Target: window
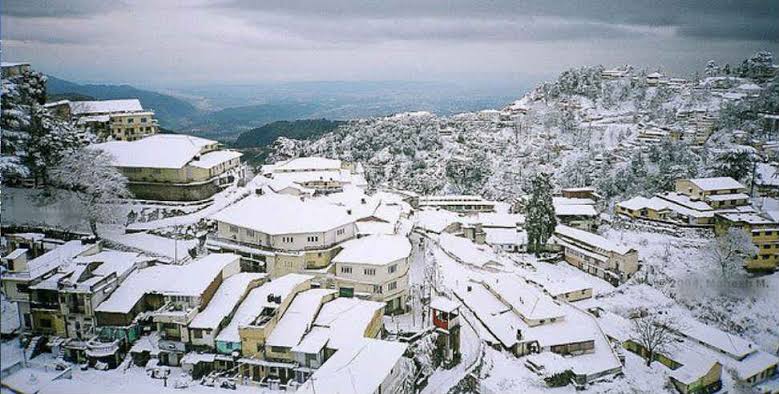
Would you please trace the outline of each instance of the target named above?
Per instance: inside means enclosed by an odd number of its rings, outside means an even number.
[[[52,327],[52,323],[51,319],[40,319],[40,324],[42,328],[50,328]]]
[[[127,123],[134,123],[134,119],[132,118],[128,118],[127,121]]]
[[[312,242],[318,242],[319,237],[317,236],[309,236],[308,238],[307,236],[307,241],[311,243]]]
[[[391,274],[396,272],[397,270],[397,264],[394,264],[388,267],[388,273],[390,273]]]
[[[290,236],[283,236],[282,238],[282,242],[286,243],[290,243],[294,242],[294,238]]]
[[[346,274],[351,274],[352,272],[352,267],[342,266],[341,269],[341,273]]]
[[[364,274],[367,275],[372,276],[376,274],[376,272],[375,268],[365,268],[364,270]]]
[[[202,330],[198,329],[194,329],[193,332],[193,337],[196,338],[202,338]]]
[[[145,123],[147,122],[147,118],[143,117],[141,119],[140,117],[140,121],[141,123]]]
[[[252,237],[256,236],[255,235],[255,232],[253,230],[247,229],[245,231],[247,236]]]
[[[387,287],[388,291],[396,290],[397,288],[397,282],[395,281],[388,283]]]
[[[373,292],[376,294],[381,294],[382,292],[382,286],[378,285],[374,285],[373,288]]]
[[[239,232],[239,228],[236,226],[230,225],[229,227],[229,231],[234,233],[238,233]]]

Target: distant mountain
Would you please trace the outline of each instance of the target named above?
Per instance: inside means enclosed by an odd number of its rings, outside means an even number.
[[[47,89],[47,96],[49,100],[70,99],[81,100],[96,99],[100,100],[134,98],[139,99],[144,107],[155,111],[156,117],[159,121],[161,126],[174,129],[185,123],[190,119],[198,114],[198,110],[190,103],[175,97],[151,91],[139,89],[128,85],[79,84],[57,78],[52,76],[48,76]]]
[[[311,119],[309,120],[283,121],[276,121],[243,133],[236,139],[235,146],[240,148],[263,147],[271,144],[280,136],[296,139],[305,139],[318,136],[332,131],[339,126],[347,122],[341,121],[332,121],[325,119]]]

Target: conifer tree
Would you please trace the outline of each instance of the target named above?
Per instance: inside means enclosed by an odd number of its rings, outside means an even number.
[[[552,187],[549,175],[544,173],[538,173],[531,178],[529,200],[527,205],[526,224],[526,228],[528,240],[528,251],[537,254],[541,252],[554,231],[557,224],[552,198]]]

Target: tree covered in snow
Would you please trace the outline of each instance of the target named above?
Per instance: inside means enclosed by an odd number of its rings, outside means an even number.
[[[563,72],[556,81],[543,84],[542,89],[546,97],[555,98],[566,95],[578,95],[590,98],[595,98],[600,95],[602,86],[602,78],[601,74],[603,70],[602,66],[594,67],[582,67],[575,69],[570,69]]]
[[[712,240],[707,250],[710,256],[711,261],[715,264],[723,278],[727,278],[743,271],[743,268],[747,261],[757,255],[758,249],[752,242],[751,235],[744,230],[736,227],[730,227],[728,231]]]
[[[456,193],[467,194],[479,193],[484,182],[491,175],[490,167],[486,155],[482,152],[476,152],[473,156],[468,158],[458,157],[452,159],[446,165],[446,174],[447,178],[454,187]]]
[[[709,60],[706,65],[704,73],[707,77],[715,77],[721,75],[721,70],[720,68],[714,60]]]
[[[526,229],[528,241],[527,248],[529,252],[533,252],[537,254],[544,250],[546,243],[553,233],[557,224],[552,197],[552,185],[549,175],[544,173],[537,173],[530,179],[529,198],[526,209]]]
[[[48,170],[58,162],[65,150],[82,146],[91,140],[91,134],[76,129],[66,122],[54,117],[42,106],[46,97],[46,77],[34,71],[26,71],[21,74],[2,80],[2,116],[0,122],[2,129],[2,159],[0,159],[0,175],[4,178],[14,179],[32,177],[40,184],[47,184]]]
[[[97,235],[97,223],[115,223],[122,219],[112,204],[121,199],[130,198],[131,194],[127,188],[127,179],[113,166],[110,154],[93,148],[86,147],[67,152],[56,166],[49,173],[51,183],[56,189],[50,188],[49,192],[56,195],[64,190],[74,193],[78,197],[81,209],[88,222],[93,235]]]
[[[716,176],[729,177],[741,181],[752,175],[754,161],[753,154],[749,151],[741,149],[739,150],[730,150],[720,154],[713,164],[711,175]]]
[[[666,315],[655,313],[636,318],[632,320],[632,340],[642,347],[646,364],[648,366],[661,354],[671,351],[675,342],[674,332],[678,331],[679,328],[673,319]]]
[[[773,74],[773,53],[768,51],[759,51],[749,58],[743,61],[739,69],[740,76],[750,78],[762,78]]]

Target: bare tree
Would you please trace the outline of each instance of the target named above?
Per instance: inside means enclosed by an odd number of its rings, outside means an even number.
[[[127,189],[127,179],[113,166],[110,154],[103,151],[91,148],[82,148],[65,154],[59,164],[49,171],[52,184],[57,188],[72,192],[78,199],[80,207],[88,221],[92,234],[97,236],[97,223],[113,223],[119,221],[118,210],[110,204],[118,200],[131,197],[131,193]]]
[[[730,227],[727,232],[712,240],[708,248],[708,253],[710,257],[719,267],[723,278],[727,278],[729,275],[740,273],[745,263],[750,259],[756,256],[758,251],[757,247],[752,242],[751,235],[744,230],[736,227]]]
[[[652,362],[657,355],[670,351],[675,340],[673,332],[678,331],[678,327],[674,321],[668,316],[655,313],[633,319],[633,340],[642,347],[646,352],[646,365],[650,366]]]

